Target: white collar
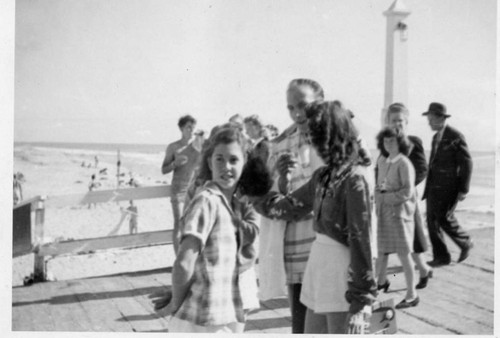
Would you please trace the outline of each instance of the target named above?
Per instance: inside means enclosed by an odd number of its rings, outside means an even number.
[[[399,153],[397,156],[392,159],[391,159],[388,157],[387,156],[386,162],[389,163],[395,163],[401,159],[403,158],[403,154]]]

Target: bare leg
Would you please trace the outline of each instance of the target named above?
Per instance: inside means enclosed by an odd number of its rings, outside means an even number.
[[[406,254],[398,254],[400,260],[402,264],[407,285],[407,291],[406,300],[410,300],[414,299],[417,295],[415,286],[415,282],[414,263],[411,257],[410,253]]]
[[[377,274],[378,278],[377,282],[380,286],[381,285],[385,284],[387,280],[387,275],[386,277],[387,271],[389,254],[381,254],[377,259]]]
[[[176,197],[171,199],[171,202],[173,214],[173,222],[174,220],[173,229],[173,239],[174,251],[176,256],[178,251],[180,239],[179,225],[182,214],[184,203],[177,200],[180,197]]]
[[[420,253],[412,253],[411,255],[413,259],[416,264],[417,268],[419,271],[420,278],[425,277],[428,275],[429,271],[431,271],[431,267],[427,264]]]

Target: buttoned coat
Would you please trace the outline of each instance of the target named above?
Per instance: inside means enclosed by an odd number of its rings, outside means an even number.
[[[463,134],[454,128],[446,125],[441,140],[436,148],[435,144],[436,134],[433,138],[431,154],[429,164],[429,169],[423,197],[422,199],[426,199],[431,192],[448,201],[456,201],[458,193],[468,194],[472,170],[472,160]]]

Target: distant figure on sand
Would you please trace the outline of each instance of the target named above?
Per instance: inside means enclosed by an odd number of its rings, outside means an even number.
[[[128,208],[126,209],[129,214],[130,218],[129,219],[129,234],[136,234],[138,231],[138,209],[136,205],[135,206],[133,200],[130,200],[130,204]]]
[[[161,168],[162,174],[173,172],[171,183],[171,200],[174,222],[173,236],[174,248],[175,253],[177,253],[179,244],[179,221],[181,217],[187,189],[195,170],[199,163],[200,151],[193,144],[196,121],[192,116],[187,115],[180,118],[178,122],[178,126],[181,132],[181,139],[168,145],[166,150],[166,154]]]
[[[134,204],[133,200],[130,200],[130,204],[126,209],[120,206],[121,215],[120,219],[116,226],[106,235],[109,236],[113,236],[117,235],[125,219],[130,215],[129,222],[129,234],[136,234],[138,231],[138,207]]]
[[[91,177],[91,180],[88,186],[89,192],[91,192],[93,191],[100,186],[100,183],[95,181],[95,179],[96,177],[94,173]],[[95,203],[89,203],[88,206],[89,210],[93,204],[94,208],[95,207]]]
[[[13,174],[13,204],[14,206],[20,203],[23,199],[22,183],[24,180],[24,176],[22,173],[18,172]]]
[[[94,158],[95,162],[95,168],[97,168],[99,163],[99,160],[97,154]]]

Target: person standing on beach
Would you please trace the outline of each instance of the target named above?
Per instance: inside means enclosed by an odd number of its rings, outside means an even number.
[[[166,174],[173,172],[171,183],[171,202],[174,222],[173,235],[174,251],[177,255],[179,244],[179,223],[184,207],[184,202],[187,189],[195,170],[199,163],[200,152],[199,148],[193,145],[194,137],[194,132],[196,125],[196,119],[189,115],[185,115],[180,118],[178,122],[178,126],[181,132],[181,139],[172,143],[167,146],[166,153],[161,169],[162,174]]]
[[[431,130],[436,132],[433,138],[432,147],[429,163],[429,170],[423,196],[426,200],[427,210],[427,220],[430,238],[433,248],[433,260],[428,264],[435,266],[450,265],[451,257],[444,240],[443,231],[450,237],[461,250],[457,263],[462,262],[469,256],[473,243],[469,235],[459,224],[454,214],[457,204],[465,199],[469,189],[473,163],[465,138],[462,133],[447,124],[445,120],[452,115],[447,114],[446,106],[440,103],[434,102],[429,105],[428,110],[421,115],[427,116]]]
[[[261,283],[261,297],[265,298],[266,288],[272,289],[282,280],[276,274],[279,269],[275,264],[281,264],[276,261],[270,260],[275,257],[283,262],[292,317],[292,333],[304,333],[306,306],[300,302],[302,282],[311,247],[316,237],[313,227],[313,216],[311,212],[299,220],[292,221],[272,220],[265,217],[261,218],[260,259],[259,264]],[[307,79],[294,79],[289,83],[286,94],[288,112],[293,124],[271,142],[269,163],[276,177],[282,176],[288,179],[288,191],[282,193],[291,193],[304,184],[311,178],[314,171],[324,164],[312,146],[309,136],[308,124],[305,110],[306,106],[316,101],[323,101],[324,97],[323,89],[320,84],[313,80]],[[277,295],[269,292],[270,299]],[[269,250],[267,255],[264,250]]]

